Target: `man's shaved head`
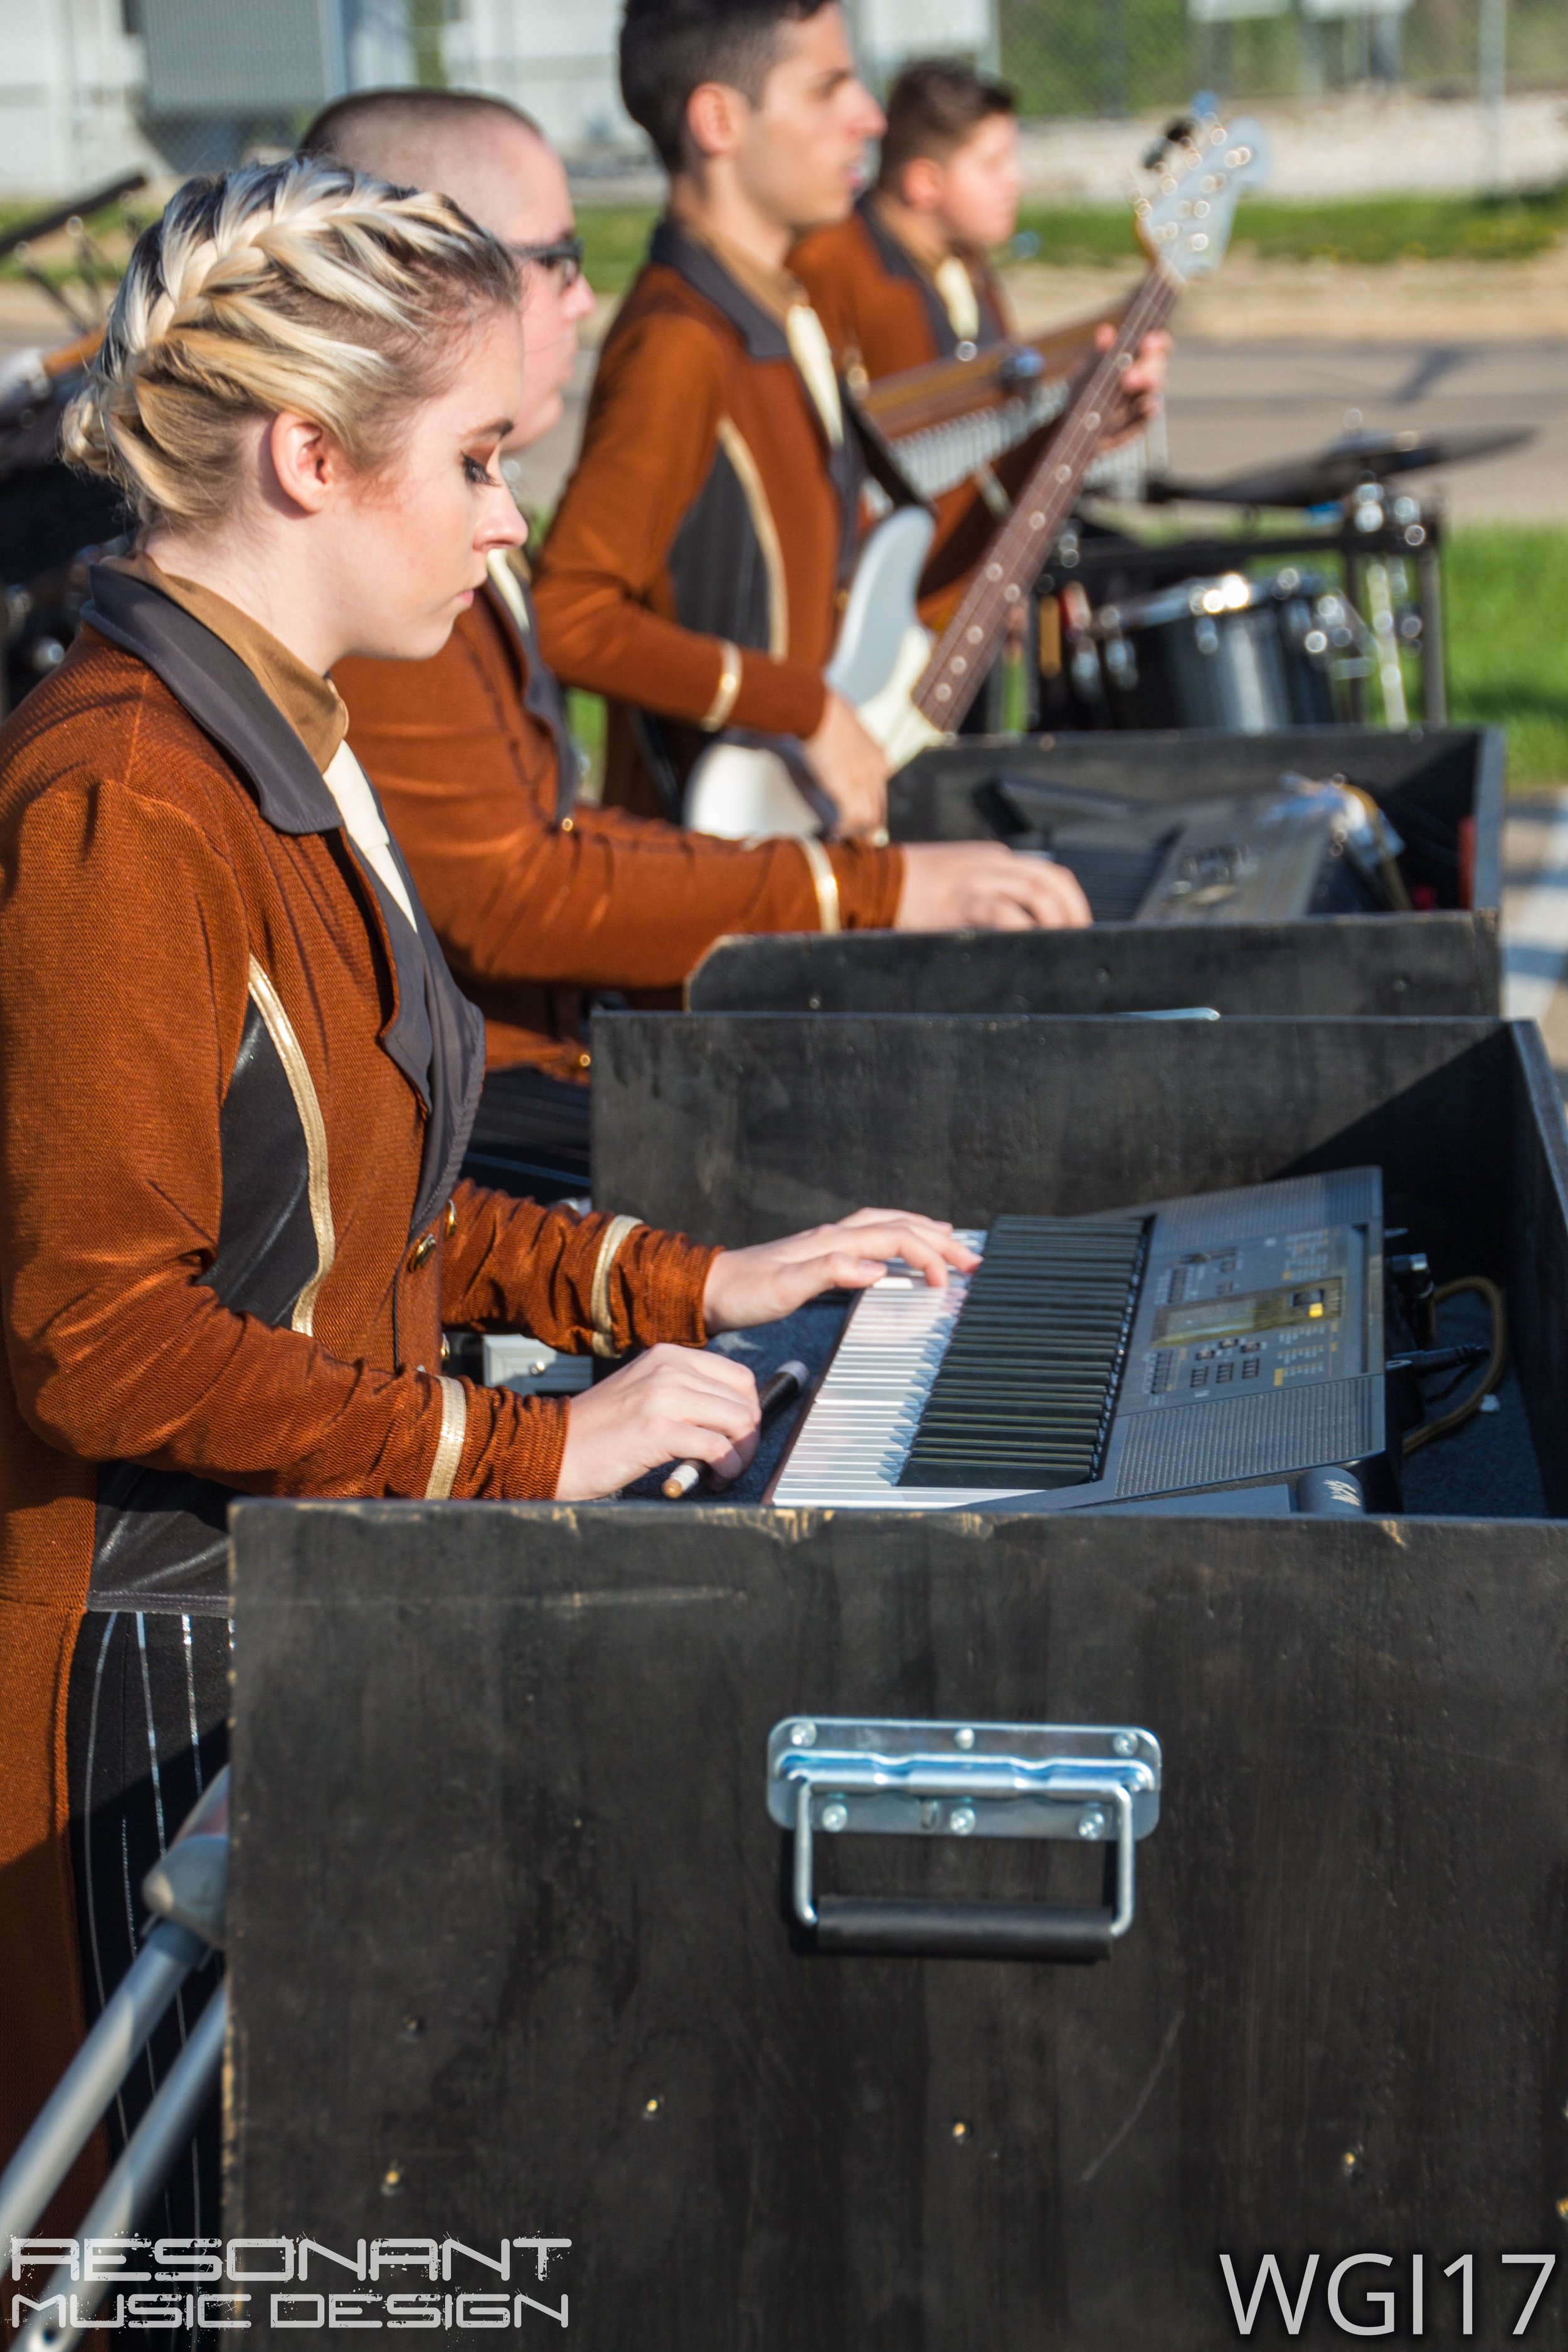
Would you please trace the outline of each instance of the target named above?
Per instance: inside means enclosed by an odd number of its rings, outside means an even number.
[[[489,95],[416,89],[354,92],[319,114],[301,142],[305,152],[325,155],[394,184],[443,193],[505,245],[522,261],[524,382],[513,446],[527,446],[558,422],[577,352],[579,325],[594,310],[593,289],[581,271],[582,247],[573,247],[574,212],[564,168],[540,128],[522,110]]]
[[[538,125],[520,109],[489,95],[415,88],[364,91],[334,101],[315,119],[300,143],[304,152],[328,156],[396,185],[437,190],[449,195],[479,222],[504,236],[506,216],[515,208],[518,171],[531,162],[537,171],[552,153]]]

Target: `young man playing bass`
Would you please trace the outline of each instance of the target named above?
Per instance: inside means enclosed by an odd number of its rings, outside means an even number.
[[[874,832],[884,821],[888,760],[852,708],[824,683],[859,542],[868,448],[836,373],[824,328],[784,262],[797,236],[849,212],[866,142],[881,131],[881,113],[857,79],[840,8],[826,0],[629,0],[621,42],[622,95],[670,170],[670,207],[604,348],[578,467],[563,496],[538,565],[536,590],[542,647],[562,677],[611,699],[607,794],[625,806],[671,813],[670,793],[706,741],[726,726],[799,740],[848,834]],[[1024,919],[1049,924],[1085,919],[1082,899],[1062,873],[1044,865],[1015,887]]]

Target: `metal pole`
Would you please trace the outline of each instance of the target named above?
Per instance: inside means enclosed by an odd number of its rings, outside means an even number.
[[[1125,0],[1100,0],[1105,107],[1109,115],[1122,119],[1129,113],[1129,61]]]
[[[227,1983],[218,1986],[78,2232],[79,2239],[128,2236],[143,2216],[197,2126],[220,2074],[226,2023]],[[63,2327],[45,2310],[37,2311],[18,2338],[16,2352],[72,2352],[92,2323],[90,2315],[110,2290],[112,2280],[73,2284],[69,2265],[63,2265],[51,2278],[41,2302],[64,2300],[69,2316]]]
[[[998,78],[1002,72],[1001,11],[1000,0],[986,0],[986,31],[983,47],[978,62],[982,72]]]
[[[1447,722],[1447,708],[1440,544],[1437,532],[1428,516],[1426,543],[1416,559],[1422,625],[1422,674],[1424,719],[1434,725]]]
[[[28,2235],[96,2127],[124,2077],[191,1970],[207,1957],[207,1946],[187,1928],[165,1922],[153,1927],[130,1971],[112,1993],[74,2060],[0,2179],[0,2251],[14,2238]]]
[[[1506,74],[1507,27],[1507,0],[1479,0],[1478,89],[1481,139],[1482,175],[1484,185],[1500,187],[1503,177],[1504,96]]]

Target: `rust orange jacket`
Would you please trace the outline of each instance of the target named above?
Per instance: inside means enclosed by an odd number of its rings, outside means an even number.
[[[808,738],[820,723],[842,590],[858,546],[862,454],[854,431],[832,446],[776,315],[741,286],[710,248],[666,219],[609,334],[599,362],[577,467],[564,491],[536,567],[535,593],[542,653],[564,682],[605,695],[611,702],[606,798],[651,814],[667,813],[641,759],[628,711],[638,708],[673,724],[675,765],[689,764],[705,728],[721,724]],[[741,651],[733,693],[726,690],[727,645]]]
[[[904,247],[881,215],[874,193],[863,197],[846,223],[808,235],[791,253],[790,267],[806,289],[840,361],[852,378],[858,368],[872,382],[957,354],[959,341],[933,278]],[[937,529],[921,583],[922,598],[938,611],[952,601],[952,590],[971,570],[997,525],[973,484],[965,481],[936,499]],[[980,319],[980,345],[1005,340],[1015,330],[1000,282],[980,256],[965,255]],[[1045,443],[1041,434],[997,463],[996,473],[1010,490],[1020,484]]]
[[[236,652],[144,580],[100,572],[81,640],[0,730],[0,1290],[7,1360],[0,1397],[0,2164],[63,2068],[81,2031],[65,1781],[65,1703],[71,1649],[87,1607],[224,1608],[225,1510],[229,1494],[545,1497],[555,1488],[564,1408],[443,1376],[441,1325],[519,1325],[569,1349],[702,1338],[700,1296],[712,1254],[676,1237],[454,1185],[482,1065],[479,1015],[458,995],[426,923],[410,922],[355,848],[307,746]]]
[[[518,608],[494,586],[481,593],[441,654],[424,663],[345,661],[333,674],[349,712],[351,745],[372,777],[455,976],[485,1013],[490,1066],[527,1062],[564,1077],[587,1066],[581,1033],[587,991],[664,991],[677,988],[717,939],[728,933],[818,929],[826,917],[811,866],[796,841],[776,840],[752,847],[687,833],[665,822],[574,803],[575,759],[547,688],[525,588],[512,576]],[[842,928],[887,927],[895,917],[903,868],[900,852],[852,843],[828,846]]]

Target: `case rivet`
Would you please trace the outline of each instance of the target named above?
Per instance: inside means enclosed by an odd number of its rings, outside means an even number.
[[[792,1727],[789,1737],[792,1747],[800,1748],[814,1747],[816,1738],[816,1725],[809,1722],[797,1722]]]
[[[967,1726],[955,1730],[954,1744],[960,1748],[965,1750],[973,1749],[975,1739],[974,1730]]]
[[[1123,1758],[1132,1756],[1136,1748],[1136,1738],[1131,1731],[1121,1731],[1114,1736],[1113,1746],[1116,1753]]]
[[[950,1828],[952,1833],[959,1836],[967,1836],[973,1832],[976,1824],[976,1818],[973,1810],[966,1805],[954,1808],[950,1817]]]
[[[1105,1814],[1098,1808],[1091,1807],[1083,1812],[1078,1823],[1078,1833],[1080,1839],[1089,1840],[1099,1838],[1105,1828]]]
[[[831,1833],[842,1832],[847,1826],[848,1816],[847,1806],[841,1799],[835,1799],[828,1801],[824,1807],[821,1819],[824,1830]]]

